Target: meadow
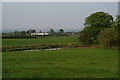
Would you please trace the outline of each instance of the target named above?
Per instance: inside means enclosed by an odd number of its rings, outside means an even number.
[[[25,51],[7,52],[3,52],[2,54],[3,58],[2,71],[3,69],[2,77],[5,78],[117,78],[118,72],[118,57],[117,50],[113,49],[99,48],[68,48],[66,49],[56,50],[52,50],[30,51]]]
[[[55,36],[49,37],[49,36],[42,38],[44,37],[40,38],[28,39],[2,39],[2,46],[18,46],[31,45],[36,45],[49,44],[65,44],[69,43],[80,44],[79,40],[78,39],[78,35],[73,35],[75,36]]]

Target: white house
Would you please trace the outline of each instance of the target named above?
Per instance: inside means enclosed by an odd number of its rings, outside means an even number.
[[[43,33],[31,33],[31,35],[49,35],[49,33],[45,32]]]

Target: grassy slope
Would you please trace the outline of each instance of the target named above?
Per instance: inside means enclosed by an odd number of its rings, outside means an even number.
[[[2,44],[3,42],[3,46],[14,46],[27,45],[33,45],[46,44],[59,44],[72,43],[79,43],[78,39],[77,41],[78,36],[60,36],[62,37],[58,36],[54,36],[56,37],[48,37],[44,38],[32,39],[3,39]]]
[[[94,48],[84,48],[80,49],[78,48],[76,49],[67,49],[59,50],[43,51],[25,52],[3,52],[3,78],[113,78],[117,77],[118,73],[117,74],[118,63],[117,50],[110,49]]]

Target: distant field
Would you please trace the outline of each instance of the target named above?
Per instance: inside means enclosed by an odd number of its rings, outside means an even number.
[[[13,52],[3,52],[2,56],[3,60],[3,66],[2,64],[3,70],[3,75],[2,73],[3,78],[117,78],[118,72],[118,57],[117,50],[112,49],[94,48],[72,48],[68,49],[57,50],[45,51],[46,50],[39,51],[35,51],[27,52],[23,51]]]
[[[73,35],[75,36],[58,36],[48,37],[42,38],[28,39],[3,39],[2,42],[2,46],[15,46],[28,45],[35,45],[48,44],[59,44],[72,43],[77,43],[78,45],[79,42],[77,38],[79,37],[77,36]]]

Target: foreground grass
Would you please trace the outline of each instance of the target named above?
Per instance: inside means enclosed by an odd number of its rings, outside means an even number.
[[[3,39],[2,42],[2,46],[17,46],[30,45],[35,45],[48,44],[62,44],[71,43],[75,43],[79,44],[79,42],[77,38],[78,38],[78,35],[75,35],[71,36],[58,36],[48,37],[42,38],[28,39]]]
[[[118,70],[118,59],[117,50],[110,49],[94,48],[81,48],[74,49],[74,48],[72,49],[54,50],[48,51],[42,50],[44,51],[38,51],[24,52],[26,51],[20,52],[3,52],[3,78],[117,78]]]

